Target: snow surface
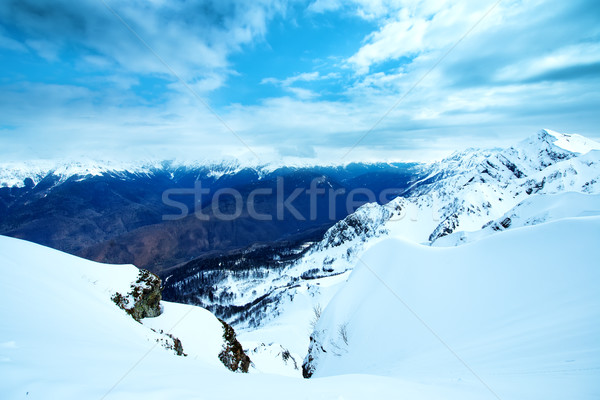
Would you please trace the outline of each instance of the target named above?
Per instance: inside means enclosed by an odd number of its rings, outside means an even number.
[[[555,145],[564,149],[572,152],[584,154],[592,150],[600,150],[600,143],[597,142],[580,135],[574,134],[563,134],[547,129],[542,130],[548,134],[556,138]]]
[[[149,172],[153,169],[162,167],[160,162],[130,162],[96,161],[38,160],[33,161],[13,162],[7,162],[0,164],[0,186],[13,187],[20,187],[24,186],[24,180],[30,177],[35,185],[48,175],[53,175],[59,178],[59,183],[64,181],[74,176],[84,177],[95,176],[100,176],[104,174],[114,174],[131,173],[136,174]]]
[[[279,302],[278,307],[281,313],[270,318],[262,324],[260,328],[240,326],[237,330],[239,340],[245,349],[253,350],[258,347],[260,353],[267,351],[271,352],[273,347],[287,349],[299,365],[297,370],[290,369],[290,365],[282,362],[276,351],[275,358],[262,357],[256,358],[251,358],[259,371],[274,373],[289,376],[301,377],[301,364],[309,345],[309,338],[311,333],[315,307],[324,308],[330,300],[345,283],[350,273],[349,271],[342,274],[308,281],[292,289],[287,289]],[[288,274],[299,273],[291,268]],[[262,348],[263,344],[268,346],[267,350]]]
[[[317,359],[315,376],[364,373],[400,377],[428,384],[490,386],[486,398],[494,398],[492,391],[501,399],[597,399],[600,395],[600,272],[599,258],[600,217],[581,217],[511,230],[460,247],[434,248],[396,239],[385,239],[366,252],[348,280],[325,309],[314,334],[323,350],[313,352]],[[348,345],[341,339],[340,326],[347,326]]]
[[[542,195],[535,195],[523,201],[499,218],[490,222],[482,229],[475,231],[460,231],[440,238],[433,242],[431,246],[455,246],[480,239],[493,234],[498,231],[532,225],[568,218],[588,216],[600,216],[600,194],[592,195],[574,192],[556,194]]]
[[[339,285],[340,289],[324,311],[317,326],[327,353],[320,360],[315,378],[304,380],[255,371],[247,375],[231,373],[211,359],[218,345],[216,338],[222,331],[211,314],[195,307],[163,303],[164,315],[140,325],[112,303],[109,296],[117,290],[125,292],[138,275],[135,267],[98,264],[16,239],[0,237],[0,263],[3,279],[0,285],[0,392],[3,398],[117,399],[154,398],[344,398],[477,399],[494,398],[487,385],[502,399],[594,399],[600,395],[600,298],[597,294],[600,283],[599,253],[600,217],[580,217],[508,230],[460,247],[435,248],[388,238],[370,248],[352,273],[347,283],[330,281],[329,289]],[[151,325],[157,329],[167,328],[181,336],[188,357],[179,357],[154,342],[162,336],[148,329]],[[424,321],[486,384],[482,384],[423,324]],[[339,326],[347,323],[348,345],[339,340]],[[265,345],[267,352],[281,353],[276,346]],[[259,356],[257,361],[264,366],[273,361]],[[420,317],[420,321],[406,308],[405,303]],[[386,288],[392,288],[402,302]]]
[[[223,327],[221,323],[212,313],[200,307],[196,307],[183,304],[162,301],[161,304],[163,312],[160,316],[153,318],[146,318],[142,320],[142,323],[158,332],[163,331],[168,332],[181,340],[184,345],[184,352],[189,357],[215,367],[225,369],[224,365],[219,361],[218,356],[222,349],[223,343]]]
[[[235,374],[207,360],[214,350],[214,317],[195,307],[164,303],[164,315],[151,323],[145,318],[144,323],[158,327],[174,324],[173,331],[186,338],[190,356],[181,357],[155,343],[163,336],[134,320],[110,301],[110,295],[118,290],[126,292],[139,273],[135,267],[99,264],[20,240],[0,236],[0,267],[3,279],[0,283],[0,392],[2,399],[159,399],[172,398],[195,399],[279,399],[283,397],[291,399],[355,399],[395,397],[429,399],[449,398],[462,399],[477,399],[481,391],[446,385],[432,386],[402,379],[361,374],[309,380],[266,374]],[[196,344],[188,333],[197,326],[210,332],[198,332]]]

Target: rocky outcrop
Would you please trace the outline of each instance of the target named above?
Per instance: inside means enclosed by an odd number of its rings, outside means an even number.
[[[459,219],[457,214],[452,214],[444,219],[435,229],[431,234],[428,239],[431,243],[432,242],[441,237],[448,235],[452,233],[456,230],[459,225]]]
[[[380,227],[391,217],[390,209],[375,203],[370,203],[363,206],[356,211],[337,223],[325,233],[323,239],[319,245],[317,250],[322,250],[340,246],[346,243],[361,238],[363,241],[369,238],[380,236],[387,232]]]
[[[311,377],[314,373],[316,369],[321,355],[328,352],[323,347],[321,338],[324,336],[324,332],[320,330],[314,330],[310,337],[310,340],[308,352],[303,362],[302,367],[302,373],[303,377],[307,379]]]
[[[173,342],[172,347],[167,347],[174,351],[178,356],[187,356],[186,352],[185,354],[184,352],[182,343],[180,339],[176,337],[171,334],[167,334],[165,335],[171,338]]]
[[[305,379],[309,379],[313,375],[315,368],[314,363],[313,365],[314,359],[310,352],[309,353],[303,363],[302,368],[302,375]],[[312,336],[311,338],[311,346],[312,344]]]
[[[135,283],[131,284],[131,291],[125,295],[118,292],[113,295],[112,300],[121,308],[131,315],[135,320],[139,321],[144,318],[158,317],[161,313],[160,302],[162,297],[161,292],[161,281],[159,277],[144,269],[140,269],[138,277]]]
[[[247,373],[251,363],[249,356],[244,351],[242,346],[238,340],[237,341],[235,330],[228,324],[219,318],[219,320],[223,326],[224,333],[222,334],[225,341],[223,348],[219,355],[220,361],[229,369],[234,372],[240,372]]]
[[[177,355],[187,357],[187,354],[184,352],[183,345],[180,339],[169,333],[166,333],[162,330],[158,331],[154,329],[150,328],[150,329],[159,335],[154,340],[160,345],[166,349],[172,351]]]
[[[162,291],[161,279],[154,274],[141,268],[135,282],[130,285],[131,290],[125,295],[118,292],[113,295],[112,298],[116,305],[127,312],[134,319],[139,322],[144,318],[151,318],[159,316],[162,312],[160,304],[162,297],[161,291]],[[184,352],[181,340],[173,335],[160,330],[160,332],[150,329],[162,336],[155,339],[162,347],[172,351],[179,356],[188,356]]]

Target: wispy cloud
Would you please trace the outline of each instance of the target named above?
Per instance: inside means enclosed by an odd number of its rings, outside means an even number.
[[[312,90],[306,88],[294,86],[294,84],[320,81],[334,79],[338,79],[341,75],[336,72],[331,72],[324,75],[320,74],[317,70],[312,72],[307,72],[299,74],[283,79],[279,79],[271,77],[264,78],[261,80],[261,84],[270,84],[281,87],[288,92],[303,100],[307,100],[319,97],[319,94]]]

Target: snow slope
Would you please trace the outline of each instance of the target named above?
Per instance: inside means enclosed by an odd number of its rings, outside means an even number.
[[[584,154],[592,150],[600,150],[600,144],[597,142],[580,135],[574,134],[563,134],[547,129],[544,130],[544,131],[555,138],[554,145],[555,145],[568,151],[576,153]]]
[[[160,399],[170,398],[193,399],[305,399],[309,398],[332,399],[356,399],[397,397],[427,399],[478,399],[483,393],[479,388],[440,385],[432,386],[402,379],[362,374],[311,380],[296,379],[266,374],[235,374],[210,361],[218,341],[214,339],[223,332],[213,316],[196,307],[163,303],[164,314],[152,320],[144,319],[144,326],[134,320],[110,301],[110,295],[116,291],[126,292],[139,273],[135,267],[98,264],[24,241],[0,236],[0,320],[0,398],[5,399]],[[188,357],[181,357],[157,344],[156,339],[165,339],[164,335],[151,331],[149,326],[181,335]]]
[[[223,343],[223,329],[222,325],[214,315],[203,308],[163,301],[161,303],[164,312],[159,316],[152,318],[146,318],[142,320],[143,324],[158,332],[163,331],[168,332],[182,341],[184,347],[184,351],[187,356],[195,360],[200,360],[207,365],[220,369],[223,368],[223,364],[219,361],[218,356],[222,349]]]
[[[250,327],[240,324],[237,329],[238,337],[244,348],[250,350],[249,355],[259,371],[298,377],[302,377],[301,364],[309,345],[309,337],[312,330],[312,322],[315,316],[314,308],[323,308],[344,284],[349,276],[349,272],[342,274],[309,280],[282,289],[276,303],[268,306],[265,312],[265,317],[260,327]],[[296,362],[296,369],[292,363],[284,362],[281,357],[281,351],[288,351]],[[299,271],[286,271],[285,278],[293,277]],[[250,354],[255,353],[255,357]]]
[[[485,150],[468,149],[430,166],[428,176],[403,197],[398,197],[386,205],[366,204],[328,230],[322,241],[313,244],[300,259],[282,268],[274,269],[257,267],[260,277],[253,279],[239,279],[234,275],[228,276],[217,285],[220,293],[233,294],[229,303],[241,307],[266,295],[265,307],[255,306],[252,324],[231,320],[240,332],[240,338],[246,348],[254,348],[263,341],[267,344],[276,343],[299,357],[309,343],[306,328],[313,316],[312,307],[318,304],[325,307],[334,294],[343,286],[349,273],[358,262],[358,257],[380,241],[390,237],[437,246],[457,245],[505,230],[499,222],[510,216],[514,219],[511,227],[536,224],[568,217],[599,214],[600,168],[600,144],[577,135],[569,135],[543,130],[510,148]],[[322,286],[328,276],[337,277],[334,285]]]
[[[225,371],[217,356],[223,344],[223,328],[219,321],[207,311],[196,307],[163,302],[164,313],[156,319],[146,319],[148,327],[137,322],[112,302],[111,297],[115,292],[128,293],[140,270],[131,265],[108,265],[96,263],[17,239],[0,236],[0,265],[2,276],[0,287],[0,315],[3,321],[0,330],[0,390],[5,398],[21,397],[29,391],[32,398],[67,398],[87,393],[93,385],[108,390],[132,359],[139,358],[151,349],[158,369],[162,359],[183,358],[160,346],[172,342],[169,337],[158,333],[161,329],[189,340],[194,334],[199,340],[190,340],[184,349],[192,359],[201,359],[204,364]]]
[[[540,224],[561,219],[588,216],[600,216],[600,195],[596,194],[592,195],[574,192],[545,195],[534,195],[523,201],[499,218],[486,224],[482,229],[475,231],[460,231],[440,238],[433,242],[431,246],[455,246],[469,242],[475,241],[503,230]]]
[[[357,264],[348,282],[336,295],[324,311],[314,331],[308,360],[317,377],[343,374],[370,373],[386,376],[398,376],[429,384],[478,385],[488,392],[485,398],[518,399],[594,399],[600,396],[600,277],[600,246],[600,217],[578,217],[505,231],[478,241],[457,247],[435,248],[392,238],[384,240],[368,250]],[[342,339],[344,329],[347,343]]]

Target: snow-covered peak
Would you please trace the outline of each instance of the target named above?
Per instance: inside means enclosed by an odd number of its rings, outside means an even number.
[[[0,162],[0,186],[23,187],[25,179],[31,179],[31,183],[36,184],[46,176],[54,175],[62,182],[74,176],[84,177],[108,174],[119,175],[124,173],[139,174],[150,174],[154,171],[163,170],[173,171],[185,169],[197,170],[204,169],[208,176],[217,179],[225,175],[233,175],[245,169],[253,169],[260,178],[282,168],[290,169],[315,168],[346,168],[350,163],[302,161],[294,160],[286,163],[282,161],[265,163],[257,162],[245,162],[232,158],[219,160],[149,160],[125,161],[81,159],[34,160],[14,162]],[[538,170],[562,159],[570,158],[576,154],[584,154],[592,150],[600,150],[600,143],[576,134],[563,134],[544,128],[537,134],[530,137],[508,149],[486,149],[470,148],[455,152],[443,160],[431,164],[427,167],[429,174],[428,179],[438,180],[454,175],[460,175],[475,170],[483,171],[487,160],[497,158],[506,158],[515,163],[515,158],[525,162],[530,169]],[[394,163],[365,163],[365,165],[376,165],[383,164],[393,167]]]
[[[90,160],[37,160],[13,162],[0,162],[0,187],[22,187],[26,185],[35,185],[46,177],[51,177],[60,183],[74,177],[78,179],[97,176],[108,175],[124,178],[128,176],[139,175],[150,176],[157,173],[166,173],[172,176],[186,172],[196,173],[205,177],[217,180],[225,176],[233,176],[247,170],[252,171],[260,180],[279,170],[289,171],[330,169],[338,172],[345,169],[350,175],[352,171],[346,169],[353,163],[327,162],[320,163],[298,162],[288,164],[281,162],[273,162],[265,164],[243,162],[237,159],[211,160],[161,160],[117,161],[88,159]],[[399,165],[404,163],[400,161],[396,163],[360,163],[361,166],[368,167],[373,169],[384,166],[390,170],[401,168]]]
[[[577,134],[566,134],[553,131],[545,128],[542,132],[547,137],[552,137],[553,144],[568,151],[576,153],[584,154],[592,150],[600,150],[600,143],[596,141]]]
[[[490,173],[490,166],[495,170],[499,166],[503,169],[509,169],[506,179],[516,174],[518,178],[543,169],[553,164],[576,156],[585,154],[590,151],[600,149],[600,143],[577,134],[565,134],[546,129],[542,129],[537,133],[508,148],[494,148],[490,149],[468,148],[464,150],[455,152],[440,161],[430,164],[428,176],[414,186],[418,186],[424,182],[429,183],[445,179],[454,176],[466,176],[473,177],[478,175]]]
[[[120,162],[101,160],[80,160],[76,161],[60,160],[32,160],[34,161],[12,162],[8,162],[0,164],[0,186],[15,187],[21,187],[25,185],[25,180],[30,179],[32,184],[36,184],[48,175],[52,175],[63,181],[74,176],[86,177],[91,176],[98,176],[109,173],[117,174],[126,172],[133,173],[138,173],[154,169],[161,168],[164,162]]]

